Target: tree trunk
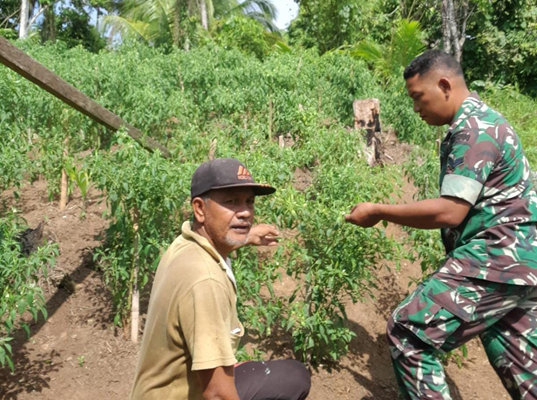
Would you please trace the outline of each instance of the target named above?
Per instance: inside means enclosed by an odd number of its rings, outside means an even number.
[[[56,16],[52,8],[47,7],[45,10],[43,7],[44,13],[44,19],[41,31],[42,42],[50,41],[55,43],[56,37],[56,31],[55,18]]]
[[[181,21],[181,0],[177,0],[175,6],[175,10],[173,18],[173,27],[172,36],[173,46],[179,49],[179,45],[181,33],[181,29],[180,25]]]
[[[204,0],[200,0],[200,7],[201,19],[201,23],[204,29],[207,30],[208,30],[208,21],[207,8],[206,1]]]
[[[453,55],[459,63],[461,59],[461,50],[459,40],[459,32],[455,15],[455,12],[453,0],[448,0],[448,16],[449,14],[448,22],[451,35],[453,50]]]
[[[29,0],[22,0],[21,3],[20,21],[19,28],[19,38],[26,38],[28,35],[28,27],[29,13],[30,7]]]
[[[462,21],[460,31],[459,43],[460,53],[459,62],[462,62],[462,51],[466,38],[466,29],[467,21],[469,17],[470,14],[468,9],[469,3],[468,5],[468,0],[463,0],[462,5]]]
[[[448,11],[447,13],[448,6],[448,0],[442,0],[442,19],[443,49],[447,54],[451,54],[451,35],[448,22]]]
[[[447,53],[453,55],[456,60],[460,63],[462,60],[462,49],[465,41],[466,33],[466,24],[468,17],[468,0],[462,0],[460,6],[460,12],[456,13],[454,0],[442,0],[442,26],[444,50]],[[456,18],[458,13],[460,16],[460,21]]]

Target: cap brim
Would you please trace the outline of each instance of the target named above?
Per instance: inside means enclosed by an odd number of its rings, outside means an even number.
[[[227,185],[216,187],[212,187],[211,190],[225,189],[229,188],[246,187],[251,187],[253,190],[255,195],[268,195],[273,193],[277,190],[269,185],[260,184],[256,183],[243,183],[241,184],[237,184]]]

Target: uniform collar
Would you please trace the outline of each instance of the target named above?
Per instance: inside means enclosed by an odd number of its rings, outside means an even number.
[[[206,238],[196,233],[192,230],[192,226],[191,222],[187,221],[182,224],[182,237],[186,240],[195,242],[210,254],[218,263],[222,270],[224,270],[233,284],[236,290],[237,288],[236,282],[231,266],[231,262],[230,258],[223,259],[223,258],[209,242]]]
[[[463,120],[467,119],[472,112],[473,112],[475,108],[482,104],[482,101],[480,97],[476,92],[472,92],[463,102],[457,111],[453,120],[449,128],[448,132],[451,132],[459,126]]]

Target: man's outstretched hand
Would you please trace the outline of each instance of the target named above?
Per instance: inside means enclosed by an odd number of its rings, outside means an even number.
[[[253,226],[250,230],[247,243],[258,246],[276,246],[278,243],[277,238],[280,234],[277,228],[274,226],[266,224],[259,224]]]
[[[372,227],[382,220],[378,217],[374,203],[359,203],[354,206],[349,214],[345,215],[345,221],[363,227]]]

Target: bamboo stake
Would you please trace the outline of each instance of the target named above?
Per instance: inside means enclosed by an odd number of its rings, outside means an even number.
[[[210,146],[209,155],[209,160],[214,160],[215,158],[216,151],[217,147],[217,138],[214,138],[211,142]]]
[[[137,208],[135,205],[133,212],[133,226],[134,236],[133,251],[134,249],[133,258],[132,292],[131,315],[131,341],[134,343],[138,343],[139,319],[139,290],[137,282],[139,269],[138,262],[138,256],[139,238],[138,231],[139,213]]]
[[[269,141],[272,137],[273,123],[273,103],[272,96],[269,100],[269,133],[268,131]]]
[[[437,131],[436,148],[437,155],[441,155],[440,154],[442,139],[442,129],[439,127],[437,127]]]
[[[285,146],[284,137],[283,135],[279,135],[278,139],[279,145],[279,146],[282,150]]]
[[[61,172],[61,187],[59,207],[60,211],[64,210],[68,202],[68,193],[67,195],[68,187],[68,179],[66,171],[64,165]],[[64,140],[64,147],[63,151],[64,159],[64,163],[67,159],[68,153],[68,136]]]
[[[318,113],[320,114],[322,110],[322,97],[321,88],[319,85],[318,90]]]

